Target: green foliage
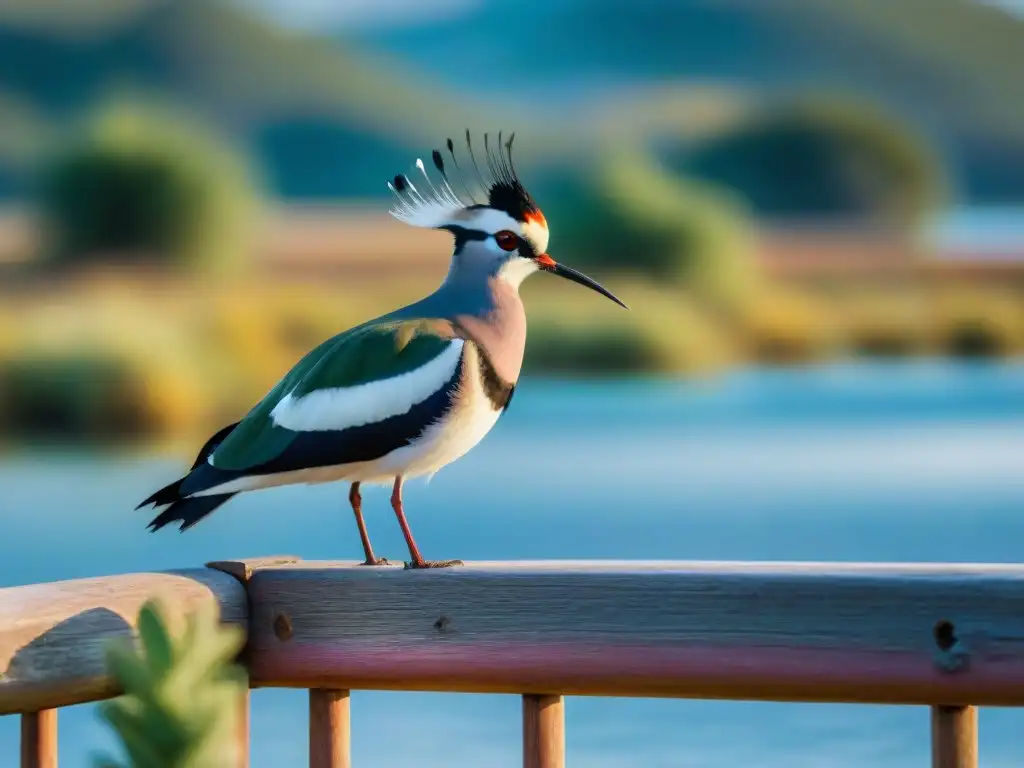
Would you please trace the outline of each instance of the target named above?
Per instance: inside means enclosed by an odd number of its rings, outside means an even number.
[[[622,324],[583,325],[554,323],[542,325],[531,331],[531,341],[527,348],[525,367],[527,371],[561,375],[633,375],[643,372],[669,372],[675,369],[672,351],[658,336],[634,325]]]
[[[633,272],[658,280],[686,285],[698,292],[716,296],[735,295],[748,289],[753,276],[751,231],[740,207],[723,193],[706,185],[674,178],[639,152],[608,153],[592,172],[564,173],[543,185],[543,205],[549,220],[558,222],[550,249],[557,260],[599,272]]]
[[[243,645],[245,635],[237,628],[220,625],[212,608],[189,616],[184,634],[172,636],[165,616],[156,603],[150,601],[141,609],[138,622],[141,648],[139,653],[131,643],[114,644],[109,648],[107,658],[108,669],[125,690],[125,695],[101,705],[101,716],[116,730],[129,761],[122,764],[108,758],[96,758],[96,768],[221,768],[235,764],[235,739],[240,698],[247,684],[245,673],[233,660]]]
[[[933,334],[935,347],[941,354],[963,358],[994,358],[1020,353],[1024,348],[1024,319],[1019,298],[996,291],[990,291],[983,294],[965,291],[957,295],[945,295],[936,303]]]
[[[147,432],[155,425],[148,410],[144,380],[134,367],[116,355],[89,350],[71,352],[19,354],[0,362],[0,433],[30,440],[78,440],[105,441],[121,439]]]
[[[677,292],[665,292],[641,283],[616,285],[616,292],[628,298],[634,307],[641,307],[643,311],[625,312],[609,304],[606,308],[599,307],[602,299],[583,292],[575,297],[567,296],[563,286],[553,285],[541,292],[531,291],[531,322],[524,366],[527,372],[561,376],[620,376],[662,374],[688,374],[718,370],[733,361],[734,345],[728,334],[699,306]]]
[[[78,138],[53,156],[42,175],[40,203],[50,242],[48,249],[52,263],[71,264],[94,260],[171,263],[194,266],[224,266],[243,254],[249,216],[255,200],[252,183],[244,163],[200,128],[173,112],[123,101],[101,111]]]
[[[747,359],[769,365],[793,364],[823,359],[835,354],[838,343],[833,325],[834,318],[819,296],[774,285],[767,286],[745,307],[739,317],[739,335],[743,342]]]
[[[942,204],[949,189],[942,162],[929,150],[924,138],[891,117],[863,106],[810,101],[768,109],[729,131],[689,149],[679,149],[671,153],[669,164],[679,171],[738,190],[761,215],[799,218],[817,216],[854,217],[897,228],[913,227]]]

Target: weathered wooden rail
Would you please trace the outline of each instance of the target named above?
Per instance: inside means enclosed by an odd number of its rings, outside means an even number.
[[[965,768],[977,766],[977,705],[1024,706],[1024,565],[919,565],[591,562],[474,563],[462,568],[419,571],[273,558],[213,563],[202,569],[98,578],[0,589],[0,714],[22,713],[22,768],[56,768],[56,708],[114,696],[119,692],[103,670],[103,647],[110,638],[130,633],[140,605],[154,595],[173,602],[183,612],[203,602],[217,603],[223,620],[246,626],[249,640],[244,655],[252,688],[271,686],[310,689],[309,750],[311,768],[350,766],[349,689],[375,689],[509,693],[523,696],[523,757],[526,768],[564,767],[564,695],[641,696],[930,705],[934,767]],[[246,716],[239,737],[246,766],[249,734]]]

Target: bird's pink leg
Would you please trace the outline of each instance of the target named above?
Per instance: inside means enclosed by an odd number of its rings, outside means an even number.
[[[391,502],[408,547],[412,561],[406,564],[406,569],[437,568],[447,567],[464,564],[460,560],[434,561],[428,561],[424,560],[416,544],[404,513],[402,499],[402,476],[396,477],[391,498]]]
[[[383,558],[379,559],[375,557],[361,509],[362,498],[359,490],[360,482],[354,482],[351,486],[349,496],[349,500],[356,518],[358,528],[364,551],[366,558],[363,565],[389,565],[388,561]]]

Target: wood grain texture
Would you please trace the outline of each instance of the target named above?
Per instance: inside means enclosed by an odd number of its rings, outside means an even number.
[[[490,563],[423,571],[306,562],[254,571],[250,583],[250,669],[253,685],[582,695],[661,696],[773,700],[939,704],[1024,704],[1024,566],[709,563]]]
[[[932,763],[933,768],[978,768],[978,743],[977,708],[972,706],[940,706],[931,707]]]
[[[105,645],[114,637],[131,636],[140,607],[154,596],[167,606],[171,628],[177,632],[185,615],[203,603],[217,603],[223,620],[245,626],[248,609],[245,589],[234,577],[208,568],[172,572],[132,574],[32,585],[0,589],[0,714],[27,712],[108,698],[120,692],[105,672]]]
[[[57,714],[57,709],[48,709],[37,712],[22,714],[21,719],[20,768],[58,768]]]
[[[309,693],[309,768],[351,768],[350,701],[349,690],[338,690],[311,689]]]
[[[528,694],[523,696],[523,768],[565,768],[565,735],[564,698],[556,695],[538,695]]]

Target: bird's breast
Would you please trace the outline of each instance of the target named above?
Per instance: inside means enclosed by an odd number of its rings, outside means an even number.
[[[382,460],[376,470],[408,477],[430,474],[461,457],[478,444],[495,425],[508,402],[514,385],[504,382],[493,369],[486,356],[475,343],[467,342],[464,348],[459,386],[450,409],[409,445],[391,453]]]
[[[524,357],[527,327],[524,307],[517,291],[501,280],[495,280],[493,286],[492,305],[489,311],[479,315],[458,315],[453,320],[461,335],[476,344],[480,352],[500,379],[510,385],[514,384],[519,377]]]

